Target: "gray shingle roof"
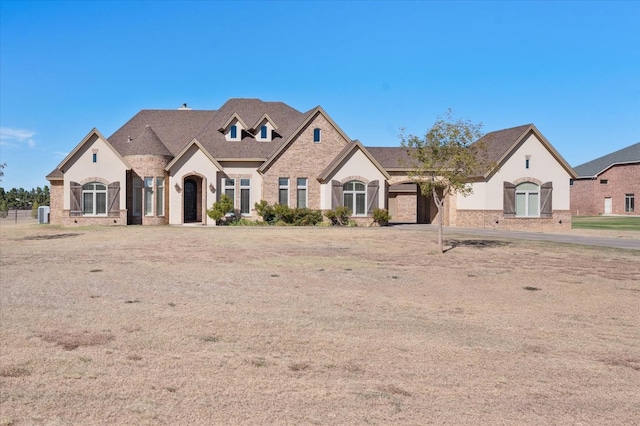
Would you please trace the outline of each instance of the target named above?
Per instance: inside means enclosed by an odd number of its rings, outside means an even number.
[[[473,144],[481,142],[485,144],[487,159],[489,163],[496,163],[512,146],[532,125],[528,124],[488,133]],[[412,160],[407,153],[406,149],[401,147],[367,147],[367,149],[382,166],[387,169],[395,168],[404,169],[409,168],[412,163]]]
[[[574,168],[579,178],[589,178],[596,177],[600,174],[614,165],[625,163],[633,163],[640,162],[640,142],[630,146],[590,161],[575,167]]]
[[[306,115],[281,102],[264,102],[258,99],[230,99],[218,110],[142,110],[107,139],[122,156],[149,154],[150,147],[162,155],[160,145],[163,145],[172,156],[176,155],[195,137],[208,152],[217,158],[268,158],[305,119]],[[242,141],[227,141],[219,129],[235,113],[251,127],[266,113],[275,122],[278,127],[271,142],[258,141],[252,136],[244,131]],[[145,132],[146,125],[150,127],[156,135],[157,140]]]
[[[404,169],[409,168],[409,166],[413,160],[408,154],[406,149],[401,147],[365,147],[369,152],[380,164],[380,165],[386,169]]]

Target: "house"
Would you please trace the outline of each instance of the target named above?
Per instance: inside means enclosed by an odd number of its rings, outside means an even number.
[[[577,176],[572,180],[570,188],[571,201],[571,212],[575,215],[599,215],[604,214],[627,215],[639,215],[639,211],[635,209],[635,195],[640,193],[640,142],[575,167]]]
[[[205,213],[224,193],[233,200],[236,215],[259,220],[253,205],[260,200],[297,207],[326,210],[342,205],[350,207],[357,222],[371,223],[374,208],[388,208],[394,221],[430,223],[437,219],[434,201],[422,196],[409,176],[409,157],[403,148],[366,147],[357,140],[351,140],[320,106],[302,113],[281,102],[266,102],[256,99],[230,99],[217,110],[193,110],[184,105],[176,110],[142,110],[108,138],[94,128],[47,177],[51,184],[51,223],[64,225],[101,224],[107,225],[215,224]],[[445,209],[445,222],[452,226],[513,227],[542,229],[570,226],[569,184],[573,171],[534,126],[527,125],[488,134],[485,138],[492,158],[501,167],[473,180],[474,194],[466,198],[450,197]]]
[[[534,230],[571,229],[571,215],[569,209],[569,183],[575,172],[532,123],[487,134],[475,143],[484,145],[486,163],[492,164],[482,176],[474,177],[470,183],[473,189],[472,195],[465,196],[459,194],[447,197],[444,207],[444,223],[449,226]],[[437,219],[437,209],[431,197],[422,196],[416,184],[407,178],[411,167],[411,162],[403,148],[368,148],[389,173],[388,207],[393,220],[423,223],[431,223]]]

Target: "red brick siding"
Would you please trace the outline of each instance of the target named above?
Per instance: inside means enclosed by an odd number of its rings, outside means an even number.
[[[640,209],[637,204],[640,197],[640,163],[635,164],[621,165],[614,166],[604,172],[595,179],[583,179],[575,180],[570,189],[570,210],[573,215],[597,215],[604,214],[604,200],[609,196],[612,200],[612,214],[621,215],[640,215]],[[625,212],[625,194],[630,193],[635,194],[636,207],[634,212]],[[608,184],[601,184],[600,180],[608,180]]]

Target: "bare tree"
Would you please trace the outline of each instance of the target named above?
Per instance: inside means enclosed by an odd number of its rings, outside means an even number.
[[[428,130],[423,138],[411,135],[401,134],[401,146],[406,149],[411,161],[411,171],[409,175],[419,186],[422,195],[433,198],[438,211],[439,220],[438,245],[440,253],[444,252],[443,240],[444,206],[447,196],[459,193],[466,196],[472,193],[473,189],[470,183],[473,178],[483,175],[487,168],[492,166],[486,161],[486,149],[482,143],[475,143],[482,135],[482,124],[475,124],[467,120],[455,119],[452,111],[448,110],[444,116],[438,117],[434,125]]]

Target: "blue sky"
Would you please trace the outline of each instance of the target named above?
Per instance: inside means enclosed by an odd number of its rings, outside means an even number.
[[[533,122],[570,164],[574,166],[640,141],[640,2],[478,2],[327,2],[296,1],[160,2],[38,2],[1,0],[0,9],[0,162],[8,165],[1,185],[5,188],[46,186],[46,177],[94,126],[108,137],[141,109],[175,109],[185,102],[195,109],[217,109],[232,96],[284,102],[303,112],[320,104],[352,139],[359,139],[367,146],[399,146],[400,127],[413,134],[422,134],[450,107],[459,117],[483,124],[486,132]]]

